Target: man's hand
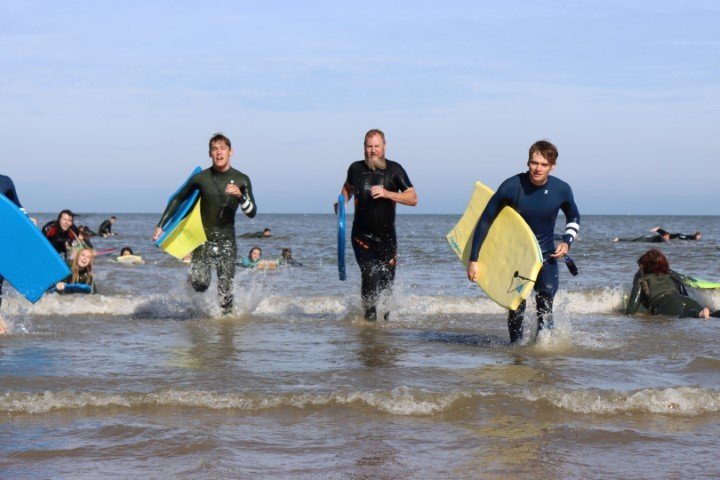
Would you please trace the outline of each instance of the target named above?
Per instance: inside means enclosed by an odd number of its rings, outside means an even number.
[[[555,251],[555,253],[550,255],[551,258],[559,258],[565,256],[569,250],[569,246],[566,242],[561,242],[557,247]]]
[[[232,183],[228,184],[227,184],[226,188],[225,193],[232,196],[236,198],[241,198],[243,194],[242,193],[240,189],[236,184]]]
[[[389,196],[390,191],[389,193],[382,185],[376,185],[371,188],[370,193],[373,199],[387,198],[391,198]]]
[[[161,227],[156,227],[156,228],[153,235],[153,241],[157,241],[160,236],[162,235],[163,231]]]
[[[470,282],[476,282],[480,276],[483,270],[479,263],[476,261],[474,262],[469,262],[467,269],[467,275]]]

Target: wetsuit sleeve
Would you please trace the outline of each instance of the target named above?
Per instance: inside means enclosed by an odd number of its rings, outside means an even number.
[[[574,200],[574,196],[569,186],[568,187],[567,200],[561,204],[561,208],[566,218],[566,222],[565,231],[562,237],[563,242],[565,242],[569,247],[576,238],[580,228],[580,213]]]
[[[199,187],[195,180],[198,174],[189,181],[186,184],[173,198],[168,204],[159,221],[157,227],[163,228],[162,227],[175,213],[178,208],[186,198],[188,198],[193,191]]]
[[[695,234],[685,234],[677,233],[675,234],[671,234],[670,237],[671,239],[686,240],[696,240],[696,238]]]
[[[13,181],[8,177],[4,177],[5,183],[6,183],[4,191],[5,196],[12,202],[24,213],[26,213],[24,208],[22,206],[18,197]]]
[[[243,212],[247,217],[252,218],[256,216],[257,210],[255,200],[252,192],[252,188],[251,183],[249,178],[247,178],[241,189],[243,195],[240,200],[240,206]]]
[[[506,206],[512,204],[512,192],[508,181],[505,181],[490,199],[476,225],[472,240],[472,247],[469,261],[473,262],[477,261],[481,247],[493,222],[501,210]]]
[[[639,280],[634,282],[632,290],[625,309],[625,313],[629,315],[634,315],[638,310],[641,304],[641,300],[643,293],[642,285],[643,281]]]
[[[400,192],[403,192],[410,188],[414,187],[413,186],[406,172],[403,167],[399,164],[397,164],[397,170],[395,176],[394,182]]]

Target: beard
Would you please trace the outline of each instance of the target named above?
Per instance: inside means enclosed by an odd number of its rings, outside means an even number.
[[[367,156],[366,155],[365,160],[366,164],[373,170],[380,169],[385,169],[386,165],[386,160],[384,157],[376,158],[371,158]]]

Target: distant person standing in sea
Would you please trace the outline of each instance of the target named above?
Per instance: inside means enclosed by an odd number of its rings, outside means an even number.
[[[346,180],[341,190],[346,202],[355,195],[355,210],[351,238],[352,246],[362,275],[361,294],[366,321],[373,321],[377,319],[377,300],[379,295],[393,286],[397,259],[397,243],[395,225],[395,212],[397,203],[414,207],[418,200],[415,190],[402,166],[398,163],[385,158],[386,141],[383,131],[372,129],[365,134],[364,153],[365,159],[351,164],[348,170]],[[388,319],[390,312],[386,312],[383,318]]]
[[[542,251],[544,262],[535,282],[537,319],[538,332],[544,327],[552,329],[552,316],[553,300],[559,285],[559,272],[557,259],[566,255],[579,230],[580,215],[574,200],[572,188],[565,182],[549,174],[555,169],[558,156],[557,147],[544,139],[533,144],[529,150],[528,171],[506,179],[490,199],[478,221],[472,240],[472,248],[467,270],[468,279],[474,282],[479,277],[483,275],[484,265],[478,262],[479,253],[488,232],[495,218],[505,206],[509,206],[517,211],[527,223],[535,235]],[[523,323],[526,301],[523,301],[517,310],[508,312],[508,327],[511,342],[519,342],[523,337]],[[558,213],[562,209],[566,219],[565,232],[560,243],[555,247],[553,233]]]
[[[27,215],[27,213],[20,203],[14,184],[11,178],[4,175],[0,175],[0,193],[6,197],[24,213]],[[7,333],[7,325],[0,315],[0,334],[4,334]],[[4,277],[0,274],[0,307],[2,304],[2,289],[4,281]],[[34,219],[30,219],[35,223],[36,223]]]
[[[239,207],[248,218],[253,218],[257,212],[249,176],[231,167],[230,161],[233,154],[230,140],[219,132],[209,140],[209,155],[212,160],[212,166],[194,175],[169,203],[154,232],[153,240],[157,240],[163,233],[161,226],[173,215],[182,202],[196,190],[200,191],[202,224],[208,241],[192,252],[190,282],[195,291],[202,292],[209,288],[212,266],[217,270],[219,300],[223,315],[231,314],[233,301],[232,285],[235,274],[235,263],[237,252],[235,233],[235,215]]]

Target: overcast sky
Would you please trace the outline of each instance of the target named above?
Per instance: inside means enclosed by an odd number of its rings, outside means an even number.
[[[161,212],[168,197],[196,165],[208,166],[207,139],[219,130],[233,141],[233,166],[251,176],[260,213],[330,212],[351,161],[361,159],[364,131],[382,128],[388,137],[387,157],[403,164],[420,197],[417,208],[400,207],[399,213],[458,213],[464,210],[475,179],[495,188],[505,178],[525,170],[528,146],[542,137],[553,141],[561,152],[554,175],[570,183],[582,214],[717,214],[720,137],[720,3],[715,1],[443,1],[122,1],[0,1],[0,172],[13,178],[24,206],[31,211],[54,212],[66,207],[82,212]]]

